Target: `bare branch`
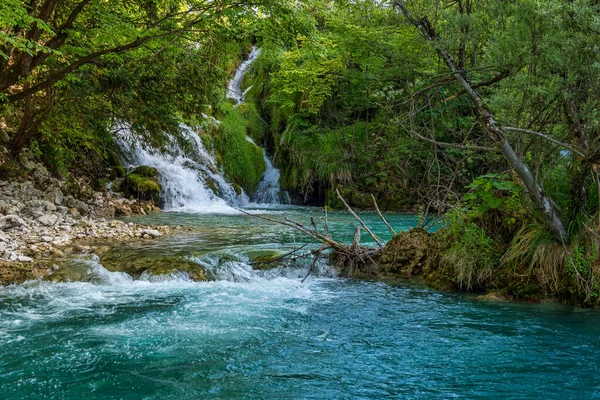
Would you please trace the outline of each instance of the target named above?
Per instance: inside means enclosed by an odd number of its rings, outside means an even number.
[[[346,207],[349,213],[360,223],[362,227],[375,241],[379,247],[383,247],[384,242],[374,234],[358,216],[346,202],[343,198],[339,192],[336,188],[336,192],[337,196],[342,202]]]
[[[553,143],[585,158],[588,155],[572,146],[559,141],[539,132],[527,129],[511,127],[502,127],[502,130],[509,131],[531,134],[542,138]]]

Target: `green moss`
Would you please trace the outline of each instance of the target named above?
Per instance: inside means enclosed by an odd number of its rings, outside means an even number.
[[[111,179],[124,178],[126,175],[126,171],[124,167],[120,165],[116,165],[118,166],[114,166],[111,171],[110,176]]]
[[[155,202],[159,202],[160,190],[160,186],[157,178],[151,178],[134,173],[130,173],[124,180],[122,185],[122,189],[126,196],[131,196],[143,200],[150,200]]]
[[[238,196],[242,194],[242,189],[240,185],[234,183],[232,186],[235,192]]]
[[[152,178],[158,178],[158,171],[156,168],[147,166],[138,166],[130,173],[133,174],[138,175],[143,177]]]
[[[265,136],[265,125],[260,116],[253,102],[246,102],[248,103],[241,104],[239,108],[247,123],[247,135],[253,139],[257,143],[263,143]]]
[[[207,150],[211,151],[213,144],[212,136],[209,134],[204,133],[206,134],[201,134],[200,137],[202,141],[204,146]]]
[[[239,109],[227,104],[222,104],[221,108],[224,113],[214,143],[227,178],[231,181],[241,186],[245,191],[250,193],[254,191],[259,182],[266,168],[262,148],[248,141],[246,137],[247,131],[247,122]]]
[[[218,195],[218,188],[216,184],[211,178],[207,177],[205,180],[205,182],[209,189],[216,195]]]

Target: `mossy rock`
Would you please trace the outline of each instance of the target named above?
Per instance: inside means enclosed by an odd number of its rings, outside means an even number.
[[[252,264],[253,269],[258,270],[265,270],[274,268],[279,266],[281,260],[278,259],[284,254],[279,251],[275,250],[255,250],[247,253],[248,258]]]
[[[105,268],[112,272],[124,272],[137,279],[145,272],[154,276],[167,275],[178,273],[185,273],[194,281],[206,281],[207,279],[204,268],[192,261],[182,257],[154,257],[150,256],[144,257],[129,257],[123,258],[119,257],[115,254],[108,254],[101,261]]]
[[[206,185],[214,194],[218,196],[219,194],[219,190],[217,185],[214,180],[208,177],[205,179],[205,183]]]
[[[132,172],[131,170],[131,174],[135,174],[143,177],[150,178],[158,178],[158,171],[156,168],[147,166],[137,166]]]
[[[126,196],[130,196],[138,199],[139,200],[152,201],[158,204],[161,189],[158,180],[158,172],[155,168],[143,166],[140,166],[125,177],[121,187]]]
[[[126,175],[126,171],[124,167],[120,165],[118,165],[113,167],[109,175],[110,179],[115,179],[124,178]]]
[[[231,185],[232,186],[236,194],[239,196],[242,194],[242,190],[241,186],[235,183]]]
[[[430,253],[431,245],[430,234],[425,230],[418,227],[407,232],[402,232],[394,236],[390,242],[384,247],[379,261],[381,272],[387,275],[411,276],[422,272],[430,267],[431,262]]]

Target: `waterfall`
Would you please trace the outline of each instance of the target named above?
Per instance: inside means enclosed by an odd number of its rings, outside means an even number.
[[[184,151],[173,137],[169,147],[164,151],[143,147],[135,134],[121,125],[116,137],[124,153],[128,167],[132,168],[140,165],[144,165],[156,168],[159,173],[159,182],[161,186],[161,206],[166,211],[173,211],[211,213],[224,213],[228,214],[237,213],[234,207],[240,207],[248,204],[248,197],[243,193],[238,196],[232,186],[224,179],[213,158],[206,149],[199,136],[189,126],[181,125],[182,136],[192,145],[190,151]]]
[[[263,148],[263,153],[266,166],[266,169],[256,190],[252,195],[252,199],[255,203],[262,204],[281,204],[280,183],[280,174],[279,170],[275,168],[271,160],[267,155]],[[259,57],[261,50],[255,47],[253,47],[248,59],[242,62],[228,86],[227,97],[235,100],[238,106],[244,102],[246,94],[250,88],[242,91],[242,86],[245,75],[254,61]],[[254,144],[257,144],[248,136],[247,140]]]
[[[115,125],[115,136],[125,156],[125,163],[131,168],[142,165],[153,167],[158,170],[161,189],[161,207],[166,211],[173,211],[207,213],[221,213],[230,214],[239,212],[235,209],[250,205],[250,199],[243,191],[238,195],[230,183],[226,181],[214,158],[205,147],[199,135],[189,126],[181,125],[180,130],[183,137],[189,144],[185,149],[180,146],[176,138],[172,137],[169,145],[165,151],[143,146],[139,136],[130,130],[125,123]],[[280,174],[264,151],[266,169],[255,193],[251,194],[255,204],[280,204],[279,178]],[[228,86],[227,97],[235,100],[238,105],[243,102],[247,91],[242,91],[242,82],[247,71],[260,54],[260,49],[253,48],[248,59],[241,64]],[[219,121],[210,116],[202,115],[210,123],[218,125]]]
[[[241,104],[244,101],[247,91],[251,88],[247,88],[244,92],[242,89],[242,85],[244,77],[246,73],[249,69],[252,63],[257,59],[260,54],[261,50],[255,47],[253,47],[248,59],[243,62],[238,68],[233,78],[229,83],[227,91],[227,97],[235,100],[237,104]]]

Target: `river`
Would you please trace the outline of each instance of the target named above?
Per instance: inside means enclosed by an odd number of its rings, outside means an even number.
[[[115,244],[112,251],[124,258],[179,255],[224,271],[215,282],[191,282],[183,276],[151,277],[133,280],[120,273],[105,271],[96,257],[78,260],[96,278],[86,282],[32,282],[0,288],[0,399],[85,399],[324,398],[488,398],[506,399],[545,398],[600,398],[600,314],[596,311],[578,309],[556,304],[494,303],[477,300],[475,296],[435,291],[411,282],[358,281],[335,276],[324,266],[301,284],[306,268],[281,268],[266,272],[252,271],[246,260],[253,251],[273,249],[282,252],[307,240],[286,228],[243,215],[160,213],[135,220],[193,227],[192,231],[157,240]],[[312,214],[320,228],[324,218],[318,209],[275,206],[251,211],[277,219],[286,215],[306,222]],[[329,214],[331,230],[350,240],[354,229],[345,213]],[[389,222],[400,230],[415,225],[415,216],[389,213]],[[389,236],[375,214],[361,214],[386,240]]]

